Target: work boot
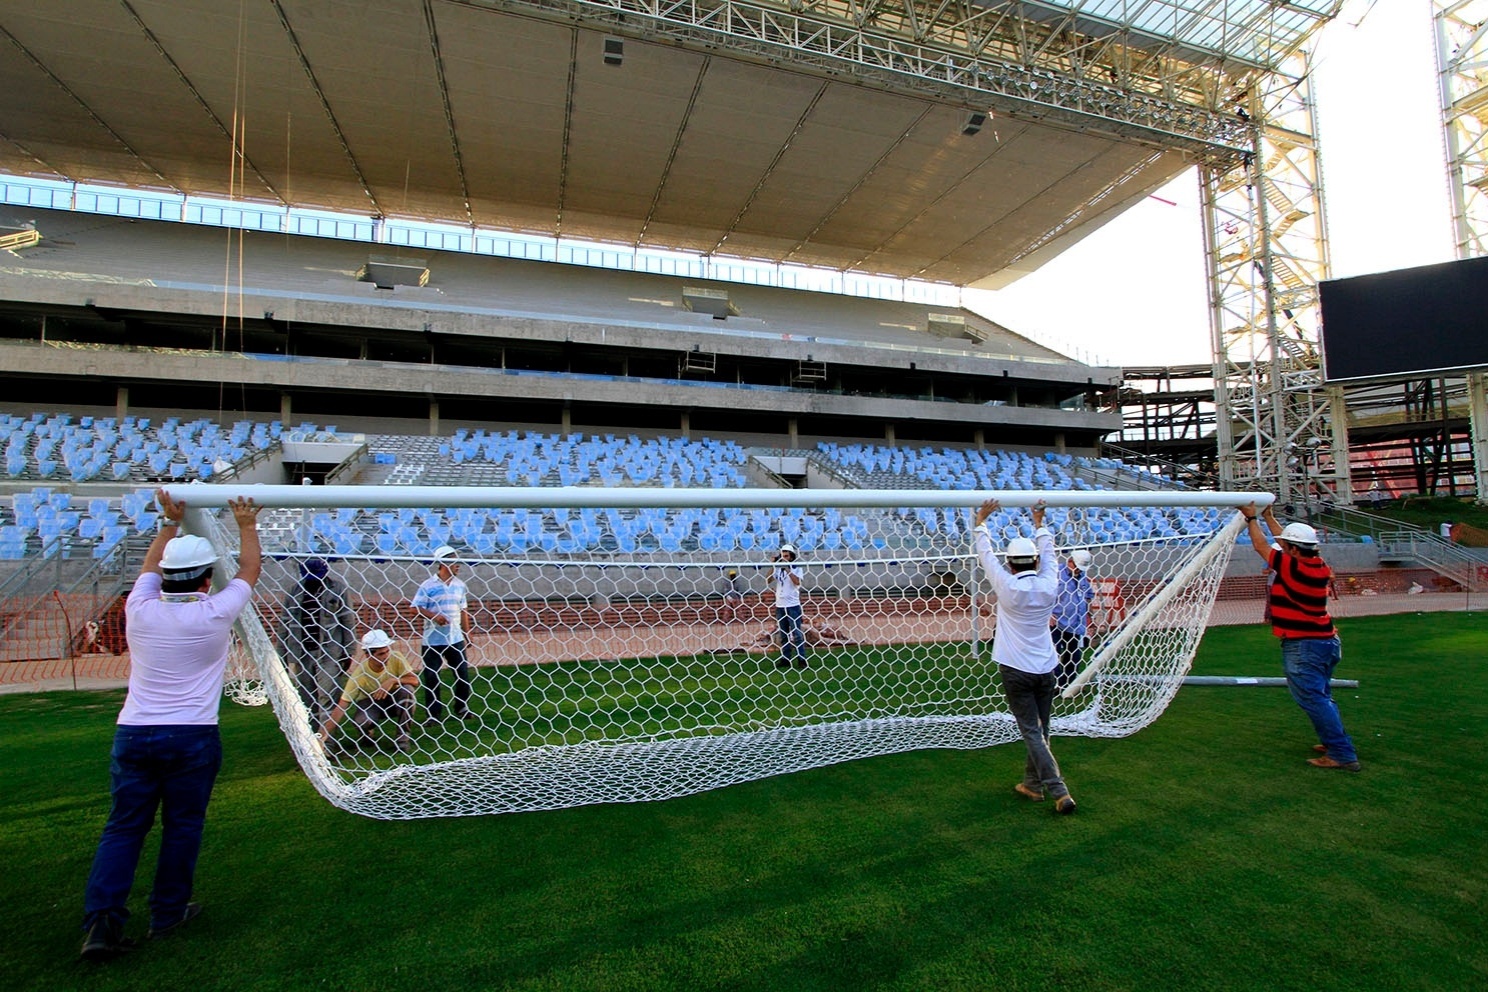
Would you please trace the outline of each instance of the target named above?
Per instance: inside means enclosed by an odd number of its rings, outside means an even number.
[[[134,946],[134,941],[123,936],[123,921],[110,916],[100,916],[87,929],[80,953],[82,958],[92,961],[102,961],[110,959]]]

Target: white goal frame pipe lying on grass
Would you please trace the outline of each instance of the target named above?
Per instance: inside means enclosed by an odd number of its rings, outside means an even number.
[[[1003,506],[996,546],[1030,523],[1026,508],[1044,502],[1061,552],[1090,548],[1101,593],[1093,601],[1090,637],[1054,706],[1054,734],[1123,737],[1156,720],[1186,675],[1241,528],[1237,505],[1272,503],[1271,494],[1236,492],[818,490],[192,485],[165,487],[188,507],[186,529],[209,536],[223,556],[219,579],[233,574],[237,534],[229,514],[210,512],[241,496],[275,509],[344,509],[365,528],[395,517],[360,511],[409,509],[426,553],[338,553],[303,526],[277,531],[253,604],[240,623],[234,698],[268,700],[308,778],[330,802],[359,814],[385,819],[515,812],[597,803],[659,800],[858,758],[926,748],[982,748],[1018,740],[989,650],[995,603],[969,537],[972,509],[993,498]],[[451,666],[394,715],[354,726],[349,717],[320,739],[347,665],[361,659],[337,657],[329,699],[313,684],[316,661],[290,627],[313,559],[343,590],[353,642],[369,629],[386,629],[417,672],[422,624],[409,607],[414,588],[430,576],[436,519],[446,535],[458,509],[485,528],[512,511],[554,527],[583,519],[569,510],[609,510],[608,525],[646,522],[645,546],[553,549],[460,550],[471,601],[462,618],[471,675],[459,678]],[[803,546],[805,630],[819,638],[791,661],[792,630],[777,626],[770,555],[786,539]],[[722,529],[662,550],[659,529],[688,519],[688,510],[709,511],[716,527],[731,516],[774,528],[762,541],[718,547]],[[1168,532],[1119,541],[1107,525],[1138,518]],[[809,522],[816,538],[838,523],[854,541],[805,542],[788,529]],[[457,690],[468,693],[469,720],[411,720],[437,716],[430,703],[458,708]],[[747,578],[741,604],[721,583]]]

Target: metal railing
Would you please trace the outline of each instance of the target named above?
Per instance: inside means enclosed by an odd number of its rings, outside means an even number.
[[[1481,592],[1488,588],[1488,561],[1425,531],[1414,529],[1383,532],[1375,539],[1380,549],[1381,558],[1405,559],[1416,562],[1457,583],[1470,592]]]
[[[1158,456],[1117,445],[1104,440],[1099,443],[1100,454],[1104,457],[1116,457],[1132,466],[1144,465],[1158,469],[1171,482],[1159,488],[1189,487],[1200,489],[1220,489],[1220,480],[1217,475],[1201,471],[1193,467]]]
[[[211,481],[218,484],[231,482],[240,478],[243,473],[261,463],[282,454],[282,442],[276,439],[266,448],[252,452],[245,458],[235,462],[228,468],[219,473],[214,474]]]
[[[1355,537],[1367,536],[1378,544],[1384,534],[1418,534],[1428,537],[1432,536],[1429,531],[1396,519],[1345,506],[1313,503],[1310,508],[1310,521],[1313,525],[1326,530],[1343,533]]]
[[[101,619],[126,590],[130,575],[131,549],[129,541],[123,541],[106,556],[92,561],[76,575],[68,575],[64,565],[79,559],[50,558],[40,560],[37,565],[17,573],[6,585],[3,602],[22,604],[10,611],[0,632],[0,660],[22,660],[33,657],[72,658],[74,640],[87,622]]]

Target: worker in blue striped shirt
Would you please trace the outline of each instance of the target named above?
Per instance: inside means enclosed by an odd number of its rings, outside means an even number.
[[[459,720],[475,719],[469,710],[471,682],[466,652],[467,639],[463,624],[468,600],[468,588],[458,576],[461,566],[454,548],[444,544],[435,550],[435,574],[421,584],[411,602],[412,607],[425,621],[421,645],[422,669],[420,676],[425,698],[426,722],[437,722],[443,718],[444,706],[440,694],[440,672],[446,665],[454,671],[452,713]]]

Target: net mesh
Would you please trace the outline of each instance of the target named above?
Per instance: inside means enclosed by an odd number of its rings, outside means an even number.
[[[333,804],[358,814],[388,819],[530,811],[592,803],[658,800],[853,759],[923,748],[980,748],[1018,740],[990,654],[996,607],[971,547],[969,510],[918,507],[883,509],[749,509],[743,530],[715,509],[583,510],[555,506],[536,514],[544,525],[643,534],[627,546],[567,553],[549,550],[479,554],[453,537],[466,590],[460,622],[468,679],[452,658],[443,658],[435,679],[420,643],[426,622],[411,605],[435,567],[428,557],[331,555],[312,540],[268,547],[263,577],[240,624],[227,692],[241,703],[270,703],[297,758],[315,787]],[[1092,551],[1087,638],[1070,647],[1052,722],[1055,735],[1123,736],[1155,720],[1176,691],[1197,647],[1237,535],[1238,516],[1200,507],[1184,513],[1185,532],[1140,541],[1112,539],[1123,531],[1099,523],[1125,511],[1112,506],[1049,511],[1062,559],[1078,547]],[[364,654],[355,643],[370,630],[384,630],[420,685],[352,702],[323,742],[320,734]],[[801,545],[804,655],[788,659],[773,606],[773,557],[786,539]],[[1030,531],[1026,514],[1003,510],[990,521],[996,541]],[[206,531],[226,556],[236,555],[236,533],[229,519],[210,518]],[[283,522],[309,511],[271,510]]]

